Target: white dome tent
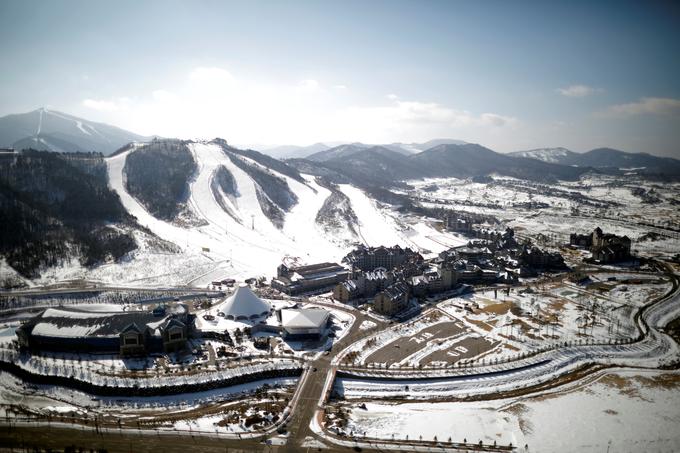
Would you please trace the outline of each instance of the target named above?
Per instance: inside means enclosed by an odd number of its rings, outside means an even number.
[[[232,295],[225,300],[219,310],[223,313],[225,318],[229,320],[235,320],[239,321],[248,320],[253,320],[263,316],[268,316],[271,312],[271,306],[268,302],[264,301],[255,295],[249,287],[245,284],[241,284]]]

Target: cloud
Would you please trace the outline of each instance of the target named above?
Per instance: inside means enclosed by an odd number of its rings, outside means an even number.
[[[109,112],[123,110],[130,103],[130,99],[124,97],[120,98],[111,100],[105,100],[87,99],[83,100],[82,104],[86,107],[93,110]]]
[[[501,127],[512,124],[517,122],[516,118],[508,117],[492,113],[484,113],[480,115],[479,122],[484,125],[489,125],[497,127]]]
[[[392,100],[394,101],[398,99],[398,96],[395,94],[389,94],[385,97],[387,97],[387,99]]]
[[[601,89],[579,84],[580,85],[573,85],[563,88],[557,89],[557,92],[564,96],[580,98],[592,95],[602,91]]]
[[[656,115],[671,115],[680,114],[680,99],[649,97],[644,97],[637,101],[630,103],[614,105],[607,109],[607,113],[611,114],[628,116],[649,114]]]
[[[319,89],[319,82],[313,79],[307,79],[302,81],[301,81],[298,86],[299,90],[311,92]]]
[[[190,72],[189,79],[195,82],[203,83],[218,84],[222,83],[225,84],[229,84],[233,83],[234,79],[230,72],[222,68],[214,67],[198,67]]]
[[[334,87],[333,88],[337,90],[347,90],[348,87],[347,86],[342,84],[337,84],[339,85],[334,85]]]
[[[352,106],[337,112],[332,123],[336,125],[335,136],[346,137],[370,143],[383,143],[393,141],[422,141],[441,136],[455,136],[463,139],[479,141],[491,133],[495,133],[505,127],[517,124],[518,119],[494,113],[484,113],[477,115],[465,110],[454,109],[437,103],[416,101],[404,101],[398,100],[383,106]]]
[[[152,92],[152,96],[154,100],[161,102],[169,103],[177,101],[178,97],[173,93],[165,90],[160,89]]]
[[[293,83],[282,83],[276,80],[243,76],[218,67],[198,67],[190,71],[179,83],[150,91],[132,98],[87,99],[82,102],[85,107],[102,111],[99,119],[148,135],[154,134],[182,138],[212,138],[218,135],[234,143],[266,143],[277,144],[340,140],[363,141],[369,143],[428,140],[434,137],[455,136],[468,141],[482,141],[517,123],[518,119],[493,112],[476,113],[433,102],[402,99],[393,95],[380,102],[363,102],[347,95],[339,85],[325,85],[316,79],[306,79]]]

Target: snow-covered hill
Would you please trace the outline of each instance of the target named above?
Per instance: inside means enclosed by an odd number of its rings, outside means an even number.
[[[573,152],[564,148],[544,148],[510,153],[511,156],[530,158],[546,162],[569,166],[614,169],[619,169],[628,173],[656,176],[661,175],[677,178],[680,174],[680,159],[656,156],[645,153],[634,153],[608,148],[598,148],[582,153]]]
[[[129,142],[149,140],[147,138],[107,124],[93,122],[57,111],[41,108],[27,113],[8,115],[0,118],[0,146],[21,149],[33,148],[39,150],[66,152],[85,152],[96,151],[107,155],[115,151]]]
[[[198,226],[187,226],[159,219],[150,214],[139,201],[128,192],[125,182],[125,161],[136,148],[107,159],[111,189],[118,193],[125,208],[138,219],[139,224],[150,229],[155,235],[178,246],[182,252],[169,259],[166,253],[158,256],[158,264],[176,269],[186,262],[186,274],[179,279],[176,271],[168,272],[167,285],[185,283],[202,287],[213,280],[228,277],[240,279],[257,276],[273,277],[276,267],[287,257],[302,262],[338,261],[357,243],[411,246],[427,253],[438,252],[462,241],[455,236],[447,237],[427,224],[419,222],[411,224],[390,209],[380,206],[363,191],[353,186],[320,184],[313,176],[302,174],[302,181],[267,167],[242,154],[231,152],[217,141],[188,144],[198,168],[190,181],[187,207],[199,221]],[[262,203],[263,189],[260,182],[244,169],[243,164],[256,167],[285,182],[297,201],[288,211],[282,210],[284,223],[278,224],[265,213],[267,205]],[[155,252],[142,249],[129,262],[120,265],[135,269],[134,275],[140,274],[136,261],[144,266],[153,266]],[[225,191],[222,184],[215,184],[215,179],[226,170],[231,176],[234,190]],[[150,276],[165,274],[160,268],[148,269]],[[153,278],[155,285],[164,279]],[[235,159],[240,159],[240,165],[235,164]],[[116,275],[125,274],[118,269]]]
[[[298,158],[304,158],[315,153],[329,149],[331,147],[323,143],[316,143],[308,146],[286,145],[271,147],[253,147],[256,149],[277,159]]]
[[[531,158],[551,163],[562,163],[573,155],[577,155],[574,152],[562,147],[558,147],[554,148],[543,148],[514,152],[509,154],[518,157]]]

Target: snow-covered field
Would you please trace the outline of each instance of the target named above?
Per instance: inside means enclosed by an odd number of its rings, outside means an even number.
[[[403,439],[408,435],[410,439],[433,440],[435,435],[439,441],[460,441],[508,444],[518,446],[520,451],[547,453],[572,451],[587,452],[616,452],[670,452],[680,450],[680,431],[676,430],[680,423],[680,374],[673,372],[618,371],[599,377],[589,385],[580,385],[568,391],[560,390],[527,398],[478,402],[388,404],[384,403],[366,403],[366,410],[353,403],[347,430],[373,437]]]
[[[577,285],[567,281],[556,283],[513,288],[511,292],[489,290],[448,300],[439,305],[442,310],[466,323],[471,328],[487,336],[512,345],[515,351],[540,347],[548,343],[583,340],[605,342],[630,338],[638,334],[633,317],[638,308],[655,300],[667,293],[673,287],[669,281],[648,274],[632,273],[623,273],[610,274],[605,272],[591,275],[592,285]],[[462,307],[473,303],[480,308],[469,312]]]
[[[494,216],[515,228],[517,233],[533,237],[539,233],[555,236],[559,243],[567,242],[571,233],[589,233],[598,226],[608,233],[627,235],[634,241],[632,249],[646,254],[667,256],[680,250],[680,236],[645,225],[649,222],[678,229],[680,225],[680,212],[675,204],[680,192],[680,184],[667,184],[661,185],[637,179],[624,179],[602,175],[587,175],[576,182],[560,182],[554,185],[546,186],[506,177],[494,176],[495,181],[490,183],[475,183],[454,178],[432,178],[408,182],[416,188],[410,194],[419,198],[424,205],[432,207],[437,206]],[[659,199],[659,203],[646,203],[631,191],[637,188],[652,190]],[[641,236],[651,231],[659,232],[663,235],[657,240],[637,241]],[[528,208],[524,203],[544,203],[541,208]]]

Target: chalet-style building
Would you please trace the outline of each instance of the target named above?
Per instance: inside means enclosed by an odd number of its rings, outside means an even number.
[[[364,272],[360,271],[356,273],[356,277],[339,283],[334,287],[333,294],[334,299],[345,303],[351,300],[362,297],[373,297],[379,291],[392,284],[395,280],[395,276],[393,272],[386,271],[384,268],[378,268],[372,271]]]
[[[421,275],[415,276],[407,280],[410,287],[411,294],[418,297],[435,294],[450,290],[458,283],[458,273],[451,265],[438,265],[437,267],[426,272]]]
[[[561,270],[566,268],[563,258],[559,253],[545,251],[535,246],[524,245],[518,257],[519,264],[535,269],[544,269]]]
[[[472,233],[473,229],[474,222],[470,217],[461,215],[456,213],[451,213],[445,217],[444,223],[447,230],[459,233],[468,234]]]
[[[171,310],[167,310],[163,307],[158,307],[152,311],[98,311],[81,307],[48,308],[19,327],[17,331],[20,346],[32,350],[46,350],[70,352],[109,353],[118,353],[125,356],[162,352],[173,352],[184,348],[193,326],[193,319],[184,305],[178,305]]]
[[[622,261],[630,259],[631,241],[627,236],[619,236],[612,234],[604,234],[599,227],[594,230],[592,237],[592,247],[593,259],[601,263],[608,263]]]
[[[409,304],[409,286],[404,282],[396,282],[377,294],[374,299],[373,309],[378,313],[387,316],[393,316],[405,310]]]
[[[379,268],[383,268],[388,271],[392,270],[408,261],[415,262],[422,262],[423,258],[420,254],[408,248],[403,248],[398,245],[391,247],[380,246],[378,247],[367,247],[362,245],[345,256],[342,261],[355,271],[359,270],[364,271],[371,271]]]
[[[277,277],[273,278],[271,282],[271,287],[287,294],[292,295],[309,292],[331,287],[338,283],[346,280],[349,276],[349,271],[344,267],[336,263],[329,263],[328,262],[310,265],[298,266],[288,266],[281,264],[277,269]]]
[[[614,234],[605,234],[598,226],[591,235],[577,234],[575,233],[570,235],[570,245],[587,248],[592,252],[592,260],[603,264],[624,261],[631,258],[631,240],[626,236],[618,236]]]

